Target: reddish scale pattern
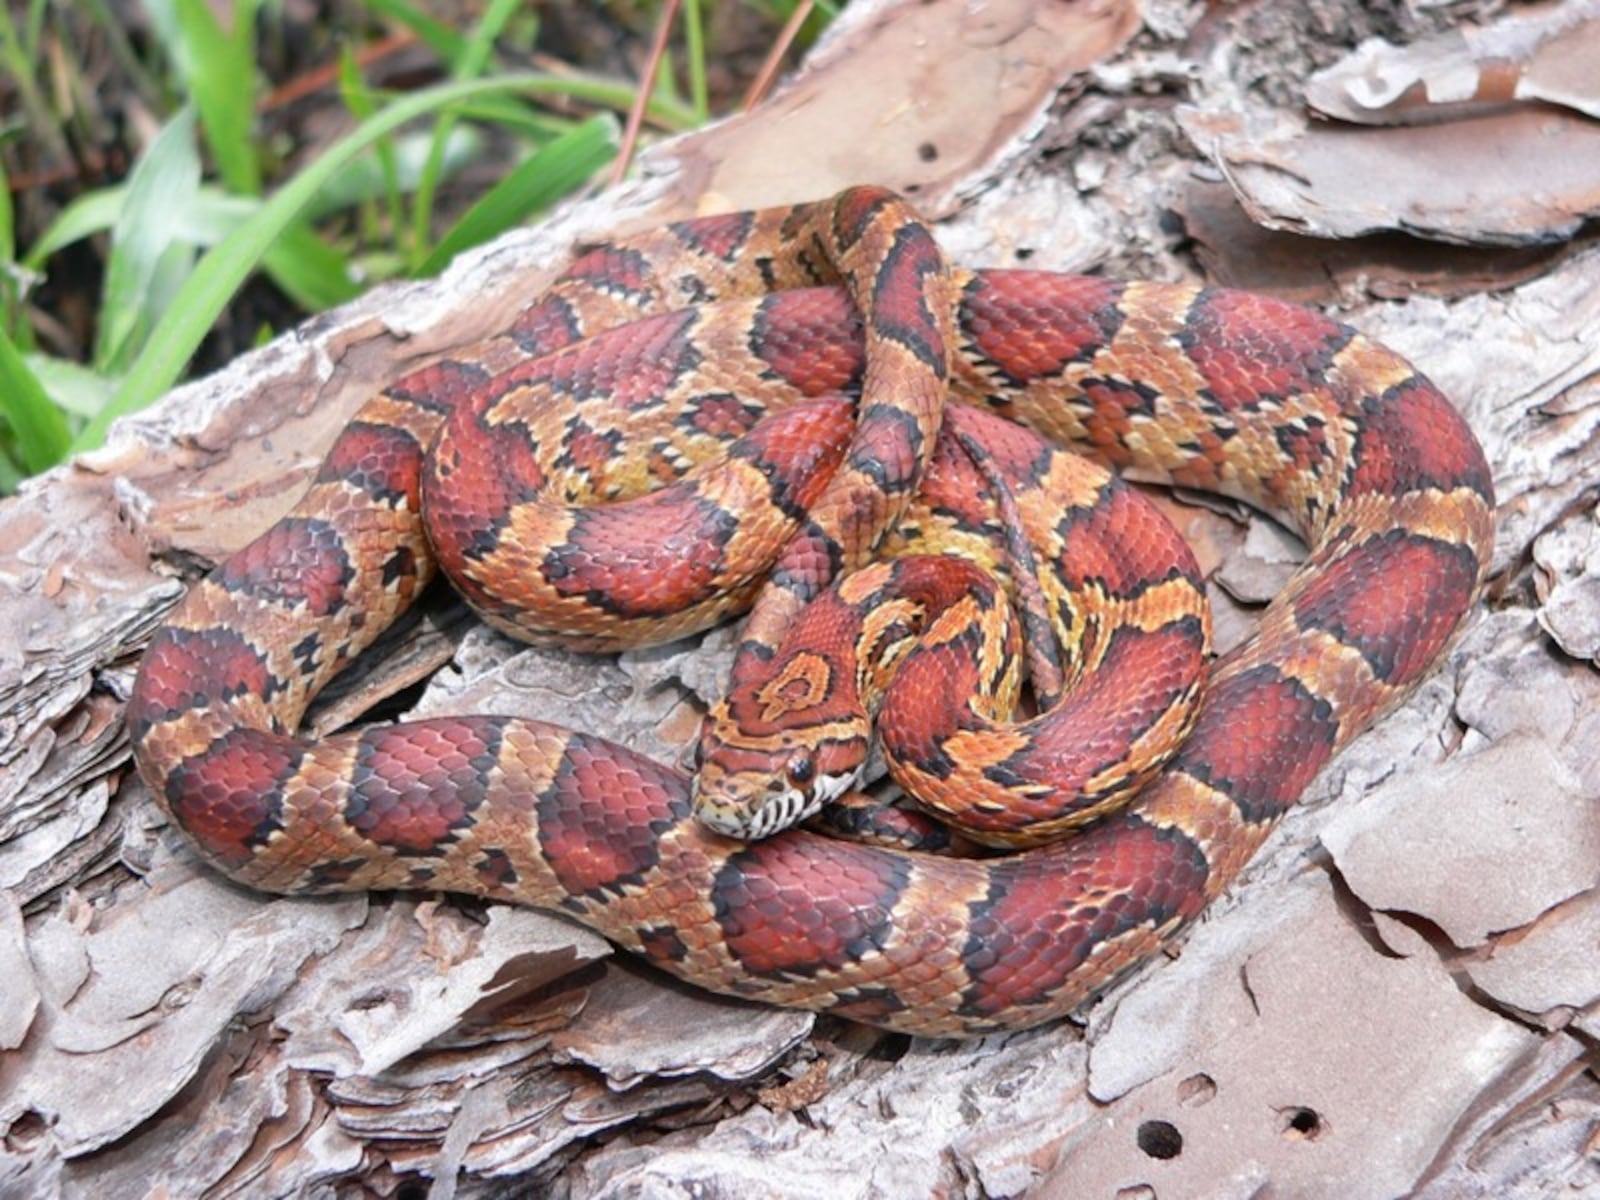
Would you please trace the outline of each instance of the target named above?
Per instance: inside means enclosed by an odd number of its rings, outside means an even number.
[[[166,778],[165,799],[177,821],[208,856],[226,867],[239,868],[247,865],[281,824],[283,791],[299,769],[305,749],[290,737],[244,728],[229,730],[198,757],[177,765]]]
[[[565,543],[551,549],[538,569],[550,586],[563,595],[588,598],[596,607],[622,617],[641,618],[670,614],[715,595],[726,564],[727,546],[740,530],[737,519],[686,485],[649,494],[625,505],[576,510]]]
[[[476,365],[452,360],[442,360],[412,372],[387,388],[385,394],[409,402],[425,410],[441,413],[454,410],[465,399],[489,382],[488,373]]]
[[[781,557],[769,575],[769,587],[785,591],[806,600],[812,598],[843,570],[844,556],[839,544],[814,522],[807,519],[785,548]],[[743,643],[733,669],[736,677],[747,678],[749,671],[759,671],[759,664],[742,661],[749,657],[744,649],[752,643]]]
[[[1333,448],[1328,438],[1325,423],[1316,419],[1308,419],[1303,423],[1285,424],[1276,430],[1275,439],[1285,455],[1298,471],[1310,475],[1320,476],[1333,455]]]
[[[1088,361],[1113,338],[1124,320],[1118,302],[1126,285],[1101,278],[1047,275],[1039,272],[990,271],[973,278],[961,300],[961,329],[974,347],[1011,382],[1018,385],[1058,376],[1069,364]]]
[[[681,423],[707,436],[729,438],[735,438],[749,432],[759,420],[763,410],[758,406],[747,403],[732,393],[700,395],[680,419]]]
[[[475,869],[478,877],[487,888],[504,888],[513,886],[519,881],[519,876],[509,856],[504,850],[493,847],[484,851],[475,864]]]
[[[1059,450],[1032,430],[990,412],[963,404],[953,404],[947,408],[944,425],[954,434],[976,440],[992,465],[1013,484],[1026,483],[1046,477]],[[945,438],[935,450],[960,471],[972,475],[972,461],[966,450],[953,440]],[[979,474],[976,478],[987,493],[989,485]]]
[[[652,298],[654,274],[648,259],[642,252],[631,248],[608,245],[592,250],[577,259],[563,274],[563,282],[588,284],[603,293],[627,298],[639,304],[645,304]]]
[[[1204,638],[1199,622],[1189,619],[1152,632],[1126,627],[1115,630],[1104,658],[1076,689],[1069,691],[1045,719],[1034,723],[1035,740],[1027,750],[984,771],[987,776],[1002,784],[1033,783],[1052,785],[1064,796],[1088,791],[1089,781],[1127,756],[1128,747],[1150,730],[1202,673],[1205,655]],[[1007,814],[993,823],[994,829],[1016,828],[1018,814]],[[1019,801],[1019,810],[1032,806]]]
[[[754,226],[753,214],[749,212],[737,212],[678,222],[669,227],[678,238],[691,247],[726,262],[733,262],[745,245]]]
[[[422,450],[408,431],[393,426],[357,421],[347,427],[330,450],[317,475],[317,482],[343,481],[380,503],[391,504],[406,502],[414,507],[418,501]]]
[[[749,344],[752,353],[769,367],[774,376],[808,396],[859,390],[864,361],[860,319],[843,290],[836,288],[809,288],[772,293],[761,300],[751,325]]]
[[[1155,828],[1131,812],[1106,819],[1054,854],[996,860],[987,896],[969,905],[963,961],[973,981],[963,999],[972,1012],[990,1015],[1047,1002],[1096,945],[1136,928],[1157,929],[1175,918],[1194,916],[1201,907],[1209,870],[1202,850],[1179,830]]]
[[[925,229],[906,226],[898,230],[874,284],[871,306],[871,322],[876,333],[905,347],[926,366],[943,373],[948,351],[940,334],[938,324],[928,306],[928,281],[942,272],[945,267],[939,249]]]
[[[540,493],[548,481],[535,447],[522,429],[512,425],[491,425],[484,416],[510,382],[504,375],[491,387],[480,388],[452,408],[422,475],[422,508],[439,564],[462,591],[477,601],[483,598],[482,588],[473,578],[469,563],[492,552],[507,514],[516,505]]]
[[[304,604],[310,613],[325,617],[342,609],[354,574],[341,533],[329,522],[316,518],[288,516],[229,558],[213,578],[228,591],[289,605]]]
[[[769,482],[771,503],[796,519],[821,493],[842,460],[856,430],[852,403],[844,397],[833,396],[805,402],[766,418],[730,448],[729,456],[750,462],[759,469]]]
[[[556,460],[556,466],[578,473],[593,489],[604,478],[616,457],[616,451],[623,438],[619,430],[598,431],[575,417],[569,424],[562,442],[562,451]]]
[[[1114,379],[1085,378],[1079,385],[1090,407],[1085,419],[1087,438],[1098,456],[1107,461],[1122,462],[1127,459],[1126,442],[1135,416],[1149,418],[1154,412],[1158,393],[1153,388],[1137,381],[1130,382]]]
[[[596,606],[621,615],[640,617],[681,611],[687,598],[715,595],[726,568],[726,549],[740,529],[736,519],[700,493],[696,481],[687,481],[626,502],[575,510],[566,542],[550,549],[540,569],[545,581],[562,594],[589,598]],[[798,514],[813,502],[836,468],[853,430],[848,403],[836,398],[797,405],[768,417],[729,450],[730,457],[750,462],[766,476],[770,501],[780,510]]]
[[[1363,401],[1356,465],[1347,490],[1350,495],[1406,493],[1430,487],[1448,491],[1456,487],[1468,488],[1487,501],[1493,501],[1492,477],[1478,442],[1453,408],[1432,384],[1418,375],[1381,396]]]
[[[820,832],[830,832],[843,839],[925,853],[948,853],[956,842],[950,828],[918,811],[886,805],[876,799],[859,794],[851,793],[827,806],[808,823],[808,828]]]
[[[1247,822],[1258,823],[1275,819],[1292,805],[1331,756],[1339,733],[1338,721],[1329,704],[1274,667],[1265,664],[1213,683],[1192,733],[1174,762],[1176,768],[1227,794]]]
[[[872,424],[859,430],[849,450],[848,461],[852,468],[871,479],[877,487],[874,492],[861,494],[864,502],[873,502],[883,495],[906,495],[914,489],[921,475],[922,430],[914,417],[898,409],[887,409],[879,412]],[[875,519],[875,509],[863,508],[862,517],[869,521]]]
[[[653,962],[665,966],[681,962],[688,956],[688,947],[674,929],[664,926],[653,926],[637,930],[640,949]]]
[[[499,743],[499,725],[493,718],[444,718],[367,730],[360,736],[351,788],[343,810],[346,821],[372,842],[402,854],[435,856],[444,852],[460,832],[472,825],[475,811],[481,806]]]
[[[901,664],[884,698],[875,729],[886,752],[933,775],[946,778],[955,768],[941,743],[953,733],[978,727],[978,719],[967,704],[979,681],[972,649],[957,644],[924,647]]]
[[[760,976],[807,976],[840,968],[883,946],[893,928],[892,911],[909,880],[909,863],[867,854],[857,847],[780,837],[753,844],[729,857],[717,875],[711,897],[715,916],[733,956],[752,974]]]
[[[883,188],[865,186],[853,188],[841,195],[833,206],[832,217],[837,241],[847,250],[859,243],[876,216],[897,200],[895,194]]]
[[[215,627],[197,631],[168,627],[159,631],[142,659],[126,716],[132,736],[137,740],[157,724],[196,709],[222,704],[248,694],[270,700],[281,688],[257,650],[239,634],[231,630]]]
[[[986,528],[993,510],[990,482],[977,470],[968,454],[954,437],[940,436],[918,495],[920,502],[936,513],[952,518],[960,529],[977,532]],[[988,428],[973,421],[973,416],[1014,429],[1020,428],[1012,423],[955,404],[946,411],[945,423],[950,432],[977,436],[988,446]],[[1035,471],[1020,473],[1011,467],[1008,457],[995,453],[990,454],[1004,473],[1013,478],[1036,478]],[[1048,465],[1040,464],[1041,471]]]
[[[1147,501],[1116,478],[1105,487],[1096,507],[1067,509],[1056,529],[1063,546],[1058,558],[1063,577],[1080,589],[1095,580],[1112,596],[1133,598],[1153,583],[1183,575],[1198,585],[1202,574],[1189,546],[1167,522],[1147,519]]]
[[[1425,673],[1458,624],[1450,615],[1467,607],[1475,587],[1478,565],[1469,548],[1396,530],[1373,537],[1326,565],[1295,603],[1295,617],[1302,627],[1324,629],[1362,654],[1378,677],[1391,686],[1405,686]]]
[[[659,837],[665,829],[687,816],[687,790],[681,777],[667,768],[599,739],[573,733],[569,739],[558,773],[536,802],[537,832],[541,854],[563,888],[572,895],[601,900],[637,883],[659,860]]]
[[[527,355],[534,356],[544,355],[571,344],[580,338],[582,329],[579,319],[568,301],[559,295],[548,295],[521,312],[508,330],[508,334]]]
[[[514,368],[499,378],[507,384],[540,383],[559,393],[578,399],[606,399],[622,410],[656,406],[677,380],[694,369],[701,357],[691,335],[699,318],[697,310],[686,309],[636,321],[599,334],[557,355],[531,363],[529,369]]]
[[[1205,289],[1196,296],[1178,340],[1206,381],[1207,391],[1225,412],[1257,408],[1264,400],[1305,393],[1321,388],[1334,355],[1348,343],[1355,331],[1310,309],[1255,294],[1223,289]]]

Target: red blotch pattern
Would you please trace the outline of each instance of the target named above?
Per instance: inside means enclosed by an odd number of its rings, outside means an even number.
[[[715,594],[725,563],[725,549],[738,530],[737,521],[712,502],[699,496],[691,486],[677,485],[621,505],[577,510],[566,541],[549,552],[540,568],[544,578],[559,594],[587,597],[611,613],[635,618],[671,614]]]
[[[345,803],[345,820],[370,841],[404,854],[439,854],[450,845],[456,832],[472,824],[474,811],[481,805],[498,746],[498,724],[494,718],[445,718],[367,730],[361,736],[351,790]]]
[[[1001,782],[1034,782],[1051,786],[1059,797],[1085,794],[1093,777],[1128,756],[1129,748],[1162,717],[1199,676],[1204,666],[1203,637],[1198,621],[1190,620],[1148,632],[1128,627],[1117,630],[1101,664],[1032,727],[1034,739],[1028,749],[990,770],[990,774]],[[1054,816],[1063,809],[1057,800],[1031,802],[1019,798],[1016,810],[995,821],[994,829],[1013,829],[1037,805],[1041,817]]]
[[[571,344],[581,337],[581,324],[567,301],[558,295],[548,295],[521,311],[507,332],[524,352],[533,356],[544,355]]]
[[[1123,321],[1117,303],[1126,287],[1108,279],[1020,271],[991,271],[979,276],[967,287],[961,303],[961,326],[968,341],[1010,380],[1019,384],[1056,376],[1070,363],[1087,361],[1112,340]]]
[[[1383,682],[1400,687],[1425,674],[1456,628],[1459,614],[1469,604],[1476,585],[1478,563],[1467,547],[1393,530],[1371,538],[1331,562],[1315,576],[1295,603],[1295,618],[1304,627],[1322,628],[1360,652]]]
[[[575,733],[569,739],[558,775],[537,802],[538,840],[543,857],[563,888],[573,895],[600,898],[638,882],[659,860],[659,837],[663,830],[687,814],[688,794],[684,780],[665,767],[606,742]]]
[[[586,283],[605,293],[619,294],[642,303],[651,298],[653,276],[648,259],[638,251],[630,248],[606,245],[590,251],[579,258],[562,275],[563,282]]]
[[[778,837],[754,844],[729,858],[717,875],[712,894],[715,915],[733,956],[755,975],[808,974],[839,969],[879,950],[892,928],[892,911],[909,878],[906,863],[842,844]]]
[[[1252,293],[1222,289],[1208,289],[1199,293],[1190,309],[1181,339],[1189,358],[1205,379],[1207,390],[1224,411],[1256,408],[1264,398],[1278,398],[1320,390],[1331,358],[1351,339],[1354,331],[1310,309]]]
[[[357,421],[346,428],[330,450],[317,475],[318,482],[344,481],[375,499],[388,503],[403,501],[415,508],[418,500],[422,453],[414,438],[405,430],[392,426]]]
[[[1188,741],[1175,760],[1175,767],[1228,794],[1248,823],[1274,819],[1292,806],[1332,754],[1338,735],[1338,722],[1329,704],[1308,691],[1302,684],[1271,666],[1259,666],[1214,683]]]
[[[766,364],[777,378],[806,395],[815,396],[833,392],[855,391],[859,386],[864,360],[859,318],[844,292],[836,288],[809,288],[772,293],[760,302],[750,334],[750,351]]]
[[[964,1004],[974,1012],[990,1015],[1049,1002],[1096,945],[1137,927],[1158,928],[1175,918],[1195,916],[1203,905],[1208,866],[1198,846],[1180,831],[1153,827],[1132,813],[1107,819],[1053,855],[996,860],[987,897],[969,906],[969,928],[962,959],[973,982],[964,995]]]
[[[843,249],[853,247],[865,234],[873,219],[886,205],[896,200],[894,193],[880,187],[861,186],[848,189],[833,202],[833,218],[836,238]]]
[[[204,852],[227,867],[241,867],[249,863],[274,830],[281,828],[282,790],[299,769],[304,749],[291,738],[251,729],[235,729],[216,741],[201,755],[177,765],[166,778],[165,796],[175,818]]]
[[[735,212],[683,221],[671,226],[674,233],[687,244],[700,251],[727,262],[732,261],[744,246],[754,225],[752,213],[746,212]]]
[[[682,419],[688,427],[712,437],[737,437],[750,431],[762,414],[759,406],[747,403],[733,393],[700,396]]]
[[[1103,490],[1101,502],[1091,509],[1073,509],[1066,512],[1056,529],[1064,545],[1057,559],[1063,576],[1079,589],[1096,580],[1114,597],[1133,597],[1153,583],[1182,574],[1201,588],[1201,572],[1188,544],[1143,496],[1115,479]]]
[[[1349,495],[1403,493],[1431,487],[1447,490],[1468,487],[1493,505],[1493,481],[1479,443],[1449,401],[1428,381],[1418,375],[1381,396],[1364,401],[1356,468],[1347,489]]]
[[[329,616],[343,608],[354,574],[340,533],[332,524],[317,518],[286,517],[226,560],[213,577],[227,590],[286,604],[304,604],[312,615]]]
[[[127,721],[136,739],[154,725],[194,709],[220,705],[235,697],[246,695],[269,698],[278,690],[277,682],[257,650],[235,632],[220,627],[194,631],[168,627],[159,631],[143,658],[127,711]]]
[[[947,352],[938,325],[928,307],[926,281],[943,270],[943,261],[939,249],[925,230],[903,227],[898,230],[873,282],[870,304],[870,323],[873,332],[907,348],[927,365],[943,371]]]

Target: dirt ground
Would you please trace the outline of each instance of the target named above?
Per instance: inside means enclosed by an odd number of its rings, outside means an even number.
[[[1599,5],[1252,3],[855,0],[787,85],[756,111],[649,150],[632,180],[459,262],[437,282],[387,287],[246,355],[118,428],[108,448],[39,479],[0,510],[0,1149],[0,1195],[1030,1196],[1075,1198],[1600,1196],[1600,522],[1600,260],[1590,219],[1600,205]],[[226,884],[196,862],[131,772],[120,713],[140,647],[188,580],[290,506],[344,419],[382,381],[495,330],[588,239],[685,215],[809,198],[869,179],[914,195],[956,262],[1243,285],[1318,306],[1404,352],[1468,417],[1496,474],[1498,532],[1490,594],[1444,665],[1409,702],[1333,762],[1232,889],[1167,957],[1145,966],[1065,1023],[973,1043],[926,1041],[711,997],[676,984],[559,917],[435,896],[276,900]],[[370,713],[490,711],[550,717],[676,762],[728,661],[730,634],[599,662],[512,646],[442,596],[313,717],[322,730]],[[1300,551],[1272,522],[1227,508],[1170,504],[1208,569],[1223,644],[1242,638]]]

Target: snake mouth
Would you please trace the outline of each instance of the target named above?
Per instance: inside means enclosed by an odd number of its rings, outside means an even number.
[[[855,771],[846,774],[817,776],[808,791],[774,784],[756,800],[743,802],[720,801],[704,794],[695,796],[695,813],[701,823],[718,834],[748,841],[766,838],[803,822],[849,790],[855,780]]]

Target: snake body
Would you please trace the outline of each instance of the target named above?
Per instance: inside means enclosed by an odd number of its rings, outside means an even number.
[[[245,884],[282,893],[428,887],[556,909],[700,986],[923,1034],[972,1034],[1027,1027],[1063,1014],[1164,944],[1229,883],[1330,757],[1427,675],[1477,598],[1489,562],[1494,492],[1480,447],[1447,399],[1399,356],[1320,314],[1243,292],[1035,273],[946,271],[926,231],[887,193],[857,188],[829,202],[686,221],[589,251],[500,338],[410,374],[367,403],[334,446],[298,508],[191,590],[146,654],[128,708],[139,771],[203,858]],[[759,677],[807,601],[900,536],[934,458],[945,391],[1138,476],[1236,496],[1283,520],[1304,537],[1310,554],[1247,642],[1216,661],[1191,735],[1139,797],[1067,841],[993,860],[936,857],[793,832],[747,844],[715,834],[694,818],[686,776],[600,738],[537,721],[487,716],[437,718],[298,741],[292,732],[310,698],[409,604],[440,563],[485,618],[533,637],[593,649],[678,636],[754,603],[733,687]],[[622,520],[660,550],[650,575],[622,571]],[[1095,561],[1084,574],[1137,586],[1152,568]],[[859,423],[841,432],[827,396],[862,392]],[[676,436],[634,432],[634,417],[665,409]],[[666,489],[624,509],[581,505],[635,494],[652,482]],[[1064,543],[1102,518],[1095,508],[1059,522]],[[733,435],[743,443],[724,467],[699,462]],[[554,601],[557,617],[523,618],[527,599]],[[747,549],[778,560],[765,584]]]

